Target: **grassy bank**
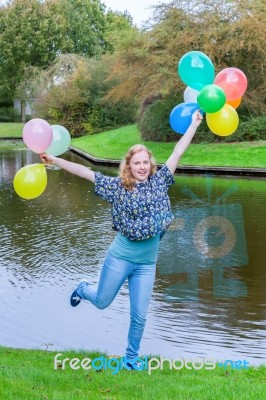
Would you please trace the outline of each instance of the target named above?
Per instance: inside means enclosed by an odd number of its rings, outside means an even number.
[[[222,166],[252,168],[266,168],[266,141],[259,141],[255,142],[224,143],[214,144],[191,144],[191,145],[181,160],[180,165],[209,166]],[[86,136],[72,140],[72,145],[77,148],[89,153],[98,158],[122,159],[129,147],[137,143],[145,144],[152,151],[158,163],[164,163],[171,153],[174,147],[174,143],[166,143],[146,141],[142,140],[136,125],[129,125],[121,128],[100,133],[96,135]],[[0,123],[0,137],[21,137],[23,128],[23,123]],[[177,141],[181,136],[176,134]]]
[[[0,137],[7,138],[5,137],[16,138],[21,138],[22,136],[22,132],[24,124],[25,123],[0,123]]]
[[[181,160],[180,165],[211,166],[224,166],[254,168],[266,168],[266,141],[260,141],[256,142],[225,143],[213,144],[191,144],[187,151]],[[137,143],[145,144],[153,153],[158,163],[164,163],[171,153],[174,147],[174,143],[167,143],[144,141],[140,138],[140,134],[135,125],[131,125],[110,131],[100,133],[100,134],[82,137],[72,140],[72,145],[99,158],[121,159],[129,147]],[[177,134],[177,140],[181,137]]]
[[[57,353],[37,350],[25,350],[11,349],[0,347],[0,386],[1,398],[8,400],[37,400],[100,399],[104,400],[149,399],[212,400],[216,399],[223,400],[255,400],[265,398],[266,394],[266,366],[238,370],[234,369],[217,367],[212,370],[189,370],[184,368],[180,370],[170,370],[166,362],[164,370],[154,370],[150,374],[146,371],[130,371],[122,370],[115,375],[111,369],[106,369],[98,372],[93,369],[87,369],[82,368],[74,370],[70,368],[69,364],[64,364],[65,369],[59,362],[56,370],[54,366],[54,358]],[[93,359],[100,356],[99,353],[61,352],[60,360],[68,357],[82,359],[87,358]]]

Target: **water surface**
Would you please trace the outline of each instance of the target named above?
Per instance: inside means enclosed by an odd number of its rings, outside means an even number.
[[[266,192],[266,180],[252,179],[218,178],[207,176],[176,176],[176,184],[172,186],[169,192],[175,218],[171,228],[161,242],[155,285],[140,354],[159,354],[173,358],[183,357],[189,359],[202,358],[244,360],[257,364],[264,362],[266,345],[265,327],[266,315],[265,309],[266,277],[265,266],[266,214],[265,210]],[[43,195],[32,201],[22,200],[13,190],[12,183],[16,171],[25,165],[39,161],[38,156],[19,145],[6,147],[1,141],[0,146],[0,320],[0,345],[25,348],[76,349],[97,349],[121,356],[125,348],[129,321],[129,306],[128,291],[126,283],[108,310],[98,310],[86,302],[74,309],[69,306],[69,296],[78,281],[85,277],[93,284],[97,284],[102,262],[108,247],[115,235],[111,228],[110,210],[108,204],[95,195],[93,185],[62,170],[48,170],[48,185]],[[64,157],[90,167],[89,163],[70,153]],[[115,176],[116,170],[91,167],[106,174]]]

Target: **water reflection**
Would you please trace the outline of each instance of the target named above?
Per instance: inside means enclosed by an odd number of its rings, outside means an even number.
[[[235,359],[244,358],[253,363],[264,362],[266,345],[265,328],[265,257],[266,219],[265,210],[266,180],[178,176],[170,194],[175,221],[161,243],[155,287],[142,347],[142,353],[160,354],[171,357],[206,357],[218,359]],[[7,148],[0,143],[0,266],[1,287],[0,317],[1,321],[0,344],[15,347],[39,347],[50,342],[56,349],[71,348],[84,348],[105,350],[113,354],[121,354],[126,344],[129,304],[126,284],[109,309],[100,311],[87,304],[83,304],[76,309],[70,309],[68,297],[77,281],[85,276],[96,284],[103,257],[115,234],[111,229],[111,220],[108,207],[105,202],[93,194],[93,185],[61,170],[48,171],[48,185],[44,195],[31,201],[20,199],[13,190],[12,181],[17,170],[28,163],[39,162],[38,156],[18,146]],[[69,153],[68,158],[90,166],[86,162]],[[105,174],[116,174],[114,170],[100,169]]]

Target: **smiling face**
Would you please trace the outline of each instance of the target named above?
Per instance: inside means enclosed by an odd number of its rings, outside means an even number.
[[[148,178],[150,174],[151,168],[151,164],[149,155],[146,150],[141,150],[133,155],[131,159],[129,164],[131,172],[131,173],[133,177],[137,183],[145,182]]]

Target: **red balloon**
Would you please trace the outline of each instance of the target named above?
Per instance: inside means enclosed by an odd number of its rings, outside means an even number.
[[[226,98],[228,101],[235,100],[239,99],[245,92],[247,88],[247,79],[244,73],[240,69],[232,67],[229,67],[219,72],[215,78],[214,83],[222,88],[226,94]]]

